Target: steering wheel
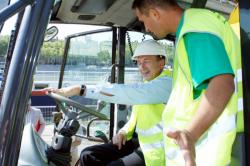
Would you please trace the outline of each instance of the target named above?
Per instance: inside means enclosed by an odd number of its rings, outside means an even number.
[[[71,118],[77,119],[81,119],[81,117],[86,113],[90,113],[88,114],[93,115],[98,118],[104,120],[108,120],[108,117],[104,114],[94,110],[95,109],[93,109],[86,107],[79,103],[75,101],[65,97],[52,92],[48,92],[47,95],[53,98],[59,106],[64,114],[67,116],[71,116]],[[72,118],[72,112],[69,111],[63,103],[65,103],[65,104],[76,108],[80,110],[81,110],[81,112],[74,114]]]

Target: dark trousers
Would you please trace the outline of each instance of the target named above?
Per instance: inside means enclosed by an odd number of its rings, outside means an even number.
[[[81,158],[81,166],[145,166],[144,158],[141,150],[140,149],[139,144],[135,143],[136,142],[129,140],[131,141],[127,141],[125,145],[124,144],[120,150],[118,150],[118,146],[114,145],[111,143],[96,145],[85,148],[81,153],[80,160]]]

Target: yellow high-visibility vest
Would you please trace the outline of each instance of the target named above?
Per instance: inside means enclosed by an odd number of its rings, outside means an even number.
[[[149,166],[163,166],[165,165],[165,161],[163,135],[162,117],[162,113],[165,107],[165,104],[161,103],[163,104],[153,104],[137,105],[133,106],[133,108],[130,119],[129,120],[126,124],[120,131],[122,131],[126,133],[127,140],[131,139],[135,128],[136,126],[136,131],[138,135],[139,143],[143,153],[146,165]],[[165,76],[169,76],[170,72],[166,70],[164,70],[159,76],[154,79]]]
[[[184,22],[178,39],[177,39],[174,63],[173,84],[173,89],[166,107],[163,113],[164,131],[168,131],[168,128],[177,129],[185,129],[187,124],[191,121],[197,110],[201,99],[205,92],[205,89],[198,99],[193,99],[193,86],[187,54],[183,37],[187,33],[191,32],[208,33],[213,34],[223,41],[227,53],[232,67],[235,74],[235,79],[237,82],[237,73],[239,69],[240,44],[238,39],[232,30],[229,24],[224,17],[214,12],[203,9],[187,9],[184,14]],[[237,95],[238,92],[236,87],[235,93],[232,96],[227,106],[219,118],[199,140],[196,144],[196,162],[197,166],[224,166],[230,163],[232,145],[234,141],[236,133],[236,117],[238,100]],[[174,140],[164,136],[165,150],[165,158],[167,166],[184,166],[184,159],[182,154]]]

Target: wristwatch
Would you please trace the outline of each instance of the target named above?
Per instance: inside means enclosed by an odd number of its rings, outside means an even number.
[[[80,96],[84,95],[86,88],[86,86],[85,85],[81,85],[80,94]]]

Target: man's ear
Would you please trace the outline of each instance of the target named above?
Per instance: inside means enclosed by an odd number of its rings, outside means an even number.
[[[163,69],[164,69],[165,63],[165,59],[161,59],[160,62],[160,68]]]
[[[159,11],[155,8],[150,8],[149,11],[149,18],[150,16],[153,20],[158,21],[160,19],[160,15]]]

